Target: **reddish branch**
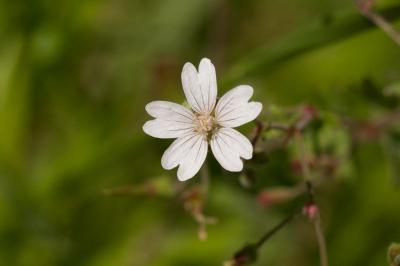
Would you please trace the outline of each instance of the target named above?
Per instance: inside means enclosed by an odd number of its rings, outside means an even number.
[[[316,118],[317,114],[316,109],[309,105],[305,105],[300,110],[301,116],[296,122],[291,125],[288,125],[272,123],[265,124],[258,120],[254,130],[252,140],[253,145],[255,145],[262,135],[264,129],[269,130],[273,129],[283,131],[285,134],[283,144],[286,145],[294,137],[299,149],[300,165],[305,182],[305,189],[296,189],[290,192],[294,195],[296,195],[300,192],[304,191],[307,197],[307,201],[301,211],[304,215],[308,217],[312,223],[315,231],[320,254],[321,266],[328,266],[328,259],[325,239],[322,231],[321,220],[319,209],[315,201],[314,190],[309,162],[306,157],[306,153],[302,136],[302,131],[312,120]],[[246,245],[243,248],[236,252],[231,260],[225,263],[225,266],[238,266],[247,264],[256,261],[258,251],[265,243],[268,240],[285,226],[295,217],[301,212],[295,210],[294,212],[261,237],[256,243]],[[282,191],[278,191],[280,196],[282,196]],[[284,192],[284,196],[288,196]]]

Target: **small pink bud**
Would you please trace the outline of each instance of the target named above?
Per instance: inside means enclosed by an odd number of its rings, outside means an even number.
[[[319,211],[317,204],[311,203],[306,205],[303,208],[303,214],[311,220],[315,219]]]
[[[356,3],[359,9],[362,13],[368,13],[370,10],[372,6],[374,1],[372,0],[358,0]]]
[[[315,107],[309,104],[307,104],[303,106],[302,111],[303,115],[304,115],[310,118],[311,119],[315,118],[317,115],[317,111]]]

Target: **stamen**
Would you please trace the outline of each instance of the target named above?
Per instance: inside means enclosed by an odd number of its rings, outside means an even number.
[[[197,115],[195,121],[197,125],[196,127],[196,131],[202,134],[206,134],[206,135],[215,129],[216,125],[215,118],[211,115]]]

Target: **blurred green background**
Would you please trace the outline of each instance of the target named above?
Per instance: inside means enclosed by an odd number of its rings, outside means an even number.
[[[161,155],[172,141],[155,139],[143,134],[142,125],[149,118],[144,109],[145,104],[153,100],[184,101],[179,72],[185,62],[190,61],[197,65],[202,57],[208,57],[216,64],[220,95],[235,85],[250,84],[256,89],[253,99],[263,102],[265,111],[262,117],[265,121],[279,121],[283,109],[311,103],[320,115],[318,126],[306,132],[307,143],[316,154],[328,154],[339,160],[338,169],[316,191],[327,239],[330,265],[386,265],[386,249],[391,242],[400,240],[400,120],[372,135],[361,130],[361,137],[342,123],[342,118],[361,123],[387,116],[399,108],[400,90],[400,48],[388,36],[359,14],[353,2],[346,0],[273,0],[266,1],[187,0],[77,0],[61,1],[39,0],[0,0],[0,266],[88,265],[93,266],[189,266],[220,265],[245,243],[253,241],[290,212],[298,199],[276,205],[262,206],[257,201],[258,192],[277,186],[296,186],[302,177],[289,167],[296,154],[293,144],[267,154],[268,160],[254,160],[248,164],[257,177],[251,189],[241,186],[238,174],[225,173],[210,154],[208,160],[211,178],[210,193],[204,212],[218,218],[218,224],[208,226],[208,241],[197,239],[197,225],[173,194],[176,183],[176,171],[164,171],[160,164]],[[305,219],[297,219],[271,239],[261,250],[257,265],[318,265],[318,250],[312,227]],[[139,193],[117,197],[105,196],[102,190],[137,185],[153,181],[160,189],[153,195]],[[375,2],[374,9],[400,27],[400,1],[382,1]],[[197,176],[187,183],[193,187],[201,181]],[[239,130],[250,133],[254,123]]]

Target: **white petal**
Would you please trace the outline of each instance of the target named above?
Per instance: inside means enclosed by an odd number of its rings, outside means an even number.
[[[207,113],[211,113],[214,107],[216,102],[217,92],[217,84],[215,67],[214,66],[209,59],[205,58],[203,58],[200,63],[199,66],[199,75],[198,73],[200,84],[203,92],[204,90],[207,104]]]
[[[177,174],[179,180],[181,181],[185,181],[191,178],[199,171],[205,160],[207,155],[208,145],[207,139],[201,136],[200,138],[192,148],[189,153],[180,164]]]
[[[217,87],[215,69],[213,65],[209,59],[203,58],[200,63],[198,73],[194,65],[190,63],[186,63],[183,68],[181,76],[182,80],[183,89],[188,102],[194,111],[198,113],[205,114],[210,114],[215,104],[217,92]]]
[[[233,106],[239,103],[244,103],[248,101],[251,97],[253,94],[253,89],[251,86],[245,85],[241,85],[232,89],[227,92],[219,99],[215,112],[218,114],[224,112],[226,111],[224,110],[229,110],[229,107]]]
[[[195,143],[196,139],[197,133],[193,132],[177,139],[172,143],[164,153],[161,159],[161,164],[164,169],[169,170],[174,168],[179,165],[180,162],[185,155],[193,144]]]
[[[234,172],[240,172],[243,168],[243,163],[240,157],[247,158],[251,158],[252,152],[252,148],[250,143],[245,140],[246,138],[239,133],[235,130],[226,128],[220,128],[218,132],[213,135],[210,143],[212,151],[215,157],[224,169]]]
[[[262,104],[258,102],[247,102],[251,97],[253,93],[252,87],[245,85],[240,85],[229,91],[224,95],[222,96],[217,105],[215,110],[217,122],[222,126],[227,127],[236,127],[244,124],[253,120],[258,116],[262,109]]]
[[[244,159],[248,160],[252,158],[253,151],[253,147],[251,143],[248,139],[248,138],[236,130],[231,128],[222,128],[218,130],[218,133],[222,139],[224,143],[225,143],[236,153],[241,157]]]
[[[146,122],[143,127],[144,132],[149,135],[158,138],[166,139],[169,138],[178,138],[186,135],[194,130],[194,124],[188,122],[174,121],[168,121],[156,118],[158,119],[151,120]]]
[[[163,168],[169,170],[179,165],[178,174],[178,178],[181,182],[191,178],[198,172],[204,161],[206,157],[207,153],[208,146],[207,141],[204,136],[194,133],[193,133],[177,139],[170,146],[164,153],[162,157],[161,162]]]
[[[240,126],[249,122],[255,119],[260,113],[262,109],[262,104],[258,102],[252,102],[244,104],[238,106],[234,109],[224,115],[222,115],[217,118],[218,124],[225,127],[232,127],[232,128]]]
[[[146,105],[145,109],[149,114],[155,118],[158,118],[162,120],[171,121],[188,122],[192,122],[194,118],[194,114],[188,109],[181,105],[174,103],[166,101],[153,101]]]
[[[192,64],[188,62],[183,67],[183,69],[181,75],[183,89],[188,102],[194,111],[200,113],[202,108],[202,104],[204,104],[200,101],[202,100],[199,93],[200,91],[200,84],[199,82],[196,68]]]

